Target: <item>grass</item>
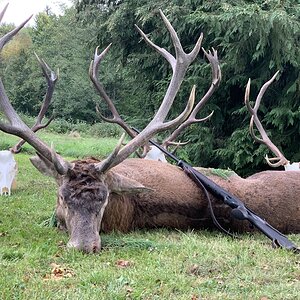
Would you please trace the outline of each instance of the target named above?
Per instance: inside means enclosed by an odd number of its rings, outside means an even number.
[[[65,157],[69,157],[74,159],[79,158],[85,157],[94,156],[98,158],[102,158],[106,157],[115,146],[117,142],[117,139],[112,137],[100,138],[91,137],[87,136],[81,136],[77,137],[70,134],[59,134],[46,131],[36,133],[38,136],[49,145],[52,143],[55,149],[58,153],[62,153]],[[17,143],[19,139],[16,137],[9,135],[0,132],[0,150],[8,149]],[[26,143],[22,148],[24,153],[34,154],[35,152],[33,148]]]
[[[19,168],[17,183],[17,189],[13,191],[11,197],[0,197],[0,299],[111,299],[191,299],[266,299],[299,299],[300,283],[300,256],[280,249],[273,250],[268,239],[261,235],[244,235],[238,240],[234,240],[217,232],[197,231],[182,232],[165,230],[139,231],[128,234],[115,233],[102,236],[104,248],[99,255],[88,255],[64,248],[68,240],[68,235],[52,228],[40,225],[52,215],[55,206],[56,194],[56,187],[52,179],[40,175],[28,161],[30,155],[26,152],[16,156]],[[65,156],[76,157],[91,155],[102,157],[108,153],[115,143],[115,139],[104,140],[88,138],[75,138],[44,133],[43,138],[48,141],[53,140],[58,150]],[[300,235],[290,235],[295,244],[300,244]],[[10,137],[0,135],[0,144],[9,141]],[[26,145],[28,153],[33,151]]]

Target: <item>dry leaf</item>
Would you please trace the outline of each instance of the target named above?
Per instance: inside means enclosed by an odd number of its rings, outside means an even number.
[[[126,268],[132,265],[133,264],[129,261],[123,260],[118,260],[116,263],[117,266],[121,268]]]
[[[129,294],[133,292],[133,288],[132,288],[129,286],[127,286],[126,291],[127,294]]]
[[[66,278],[74,277],[75,275],[75,273],[71,270],[67,268],[54,263],[52,263],[51,265],[50,263],[51,269],[51,273],[44,276],[44,280],[49,280],[51,279],[56,280],[60,280]]]
[[[198,264],[195,264],[191,265],[188,269],[187,273],[190,275],[197,275],[195,276],[199,275],[200,266]]]

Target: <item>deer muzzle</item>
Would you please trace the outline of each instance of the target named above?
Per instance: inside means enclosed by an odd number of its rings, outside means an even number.
[[[101,239],[99,233],[100,225],[97,219],[90,216],[82,216],[78,215],[73,218],[69,227],[68,230],[70,234],[70,239],[66,246],[69,248],[74,248],[78,250],[82,251],[86,253],[96,253],[100,251],[101,247]]]
[[[77,250],[79,250],[86,253],[98,253],[101,249],[101,241],[99,233],[94,234],[91,238],[87,237],[81,238],[71,238],[67,244],[67,247],[71,249],[73,248]]]

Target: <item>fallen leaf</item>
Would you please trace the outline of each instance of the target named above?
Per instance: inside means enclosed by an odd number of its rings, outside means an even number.
[[[131,266],[133,264],[129,261],[123,260],[118,260],[116,263],[117,267],[122,268],[126,268]]]
[[[50,264],[51,270],[50,274],[46,274],[44,277],[44,280],[49,280],[51,279],[56,280],[60,280],[66,278],[74,277],[75,275],[75,273],[71,270],[65,267],[59,265],[55,263],[51,263],[53,264]]]
[[[187,273],[190,275],[197,275],[195,276],[199,275],[200,266],[198,264],[195,264],[191,265],[188,269]]]
[[[133,288],[132,288],[129,286],[127,286],[126,291],[127,294],[129,294],[133,292]]]

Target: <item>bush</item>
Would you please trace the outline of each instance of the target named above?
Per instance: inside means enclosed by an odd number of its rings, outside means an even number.
[[[74,130],[73,125],[72,123],[63,119],[54,119],[50,124],[47,129],[52,132],[59,133],[68,133]]]
[[[91,126],[89,131],[90,135],[100,137],[120,137],[123,131],[123,129],[121,129],[121,127],[116,124],[108,123],[97,123]]]

